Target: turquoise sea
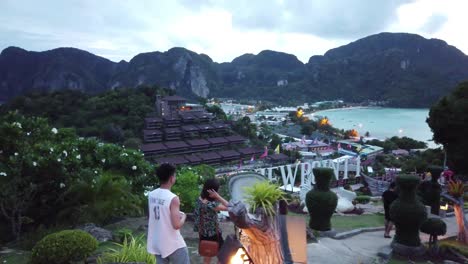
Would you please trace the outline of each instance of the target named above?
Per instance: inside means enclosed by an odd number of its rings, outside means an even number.
[[[313,113],[312,116],[326,116],[334,127],[341,129],[356,129],[362,137],[368,131],[371,137],[382,139],[388,138],[394,136],[406,136],[421,141],[427,142],[429,147],[433,148],[438,147],[432,140],[432,133],[426,122],[429,113],[429,109],[414,109],[392,108],[383,108],[371,107],[369,108],[350,108],[326,110]]]

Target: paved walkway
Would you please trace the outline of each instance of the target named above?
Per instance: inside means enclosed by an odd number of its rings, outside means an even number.
[[[350,264],[354,263],[358,264],[372,263],[376,263],[377,255],[380,249],[390,244],[393,239],[387,239],[383,237],[383,231],[378,231],[374,232],[366,232],[346,239],[340,240],[329,238],[323,238],[319,239],[319,243],[312,243],[307,245],[308,263],[333,264]],[[443,219],[447,226],[447,234],[438,238],[442,239],[448,237],[455,236],[458,232],[455,217],[448,217]],[[425,234],[421,233],[421,239],[425,242],[429,240],[429,236]]]

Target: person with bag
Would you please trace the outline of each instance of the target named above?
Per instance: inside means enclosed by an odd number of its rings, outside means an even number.
[[[187,246],[179,230],[184,224],[186,219],[186,215],[180,211],[180,201],[178,196],[171,192],[171,187],[176,183],[176,170],[175,166],[166,163],[159,166],[156,173],[160,183],[160,187],[152,191],[148,194],[149,217],[148,224],[147,249],[149,253],[155,255],[156,259],[156,263],[161,264],[175,263],[176,264],[189,264],[190,262]]]
[[[207,264],[211,263],[211,258],[217,255],[219,249],[222,245],[224,241],[222,237],[222,234],[219,228],[218,213],[220,211],[227,211],[228,202],[218,194],[219,187],[220,185],[218,180],[213,178],[206,180],[199,198],[197,200],[195,205],[194,216],[195,220],[194,225],[194,231],[199,233],[199,254],[204,257],[204,263]]]

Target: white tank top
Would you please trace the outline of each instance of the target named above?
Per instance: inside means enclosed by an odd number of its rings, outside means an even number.
[[[147,250],[150,254],[157,255],[161,255],[164,259],[176,250],[187,246],[179,231],[174,229],[171,222],[170,213],[170,206],[171,200],[177,195],[166,189],[157,188],[159,189],[154,190],[148,194],[149,214],[147,244]]]

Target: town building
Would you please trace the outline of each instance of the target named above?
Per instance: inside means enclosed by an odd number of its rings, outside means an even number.
[[[203,107],[187,104],[185,98],[178,96],[157,96],[155,106],[155,113],[153,113],[145,119],[145,127],[143,131],[144,144],[140,148],[147,159],[159,164],[164,163],[171,163],[177,165],[187,164],[192,165],[204,164],[217,165],[233,162],[237,162],[242,159],[249,159],[254,155],[260,155],[264,152],[263,148],[250,147],[246,146],[246,139],[232,132],[230,124],[216,119],[212,114],[207,112]]]

